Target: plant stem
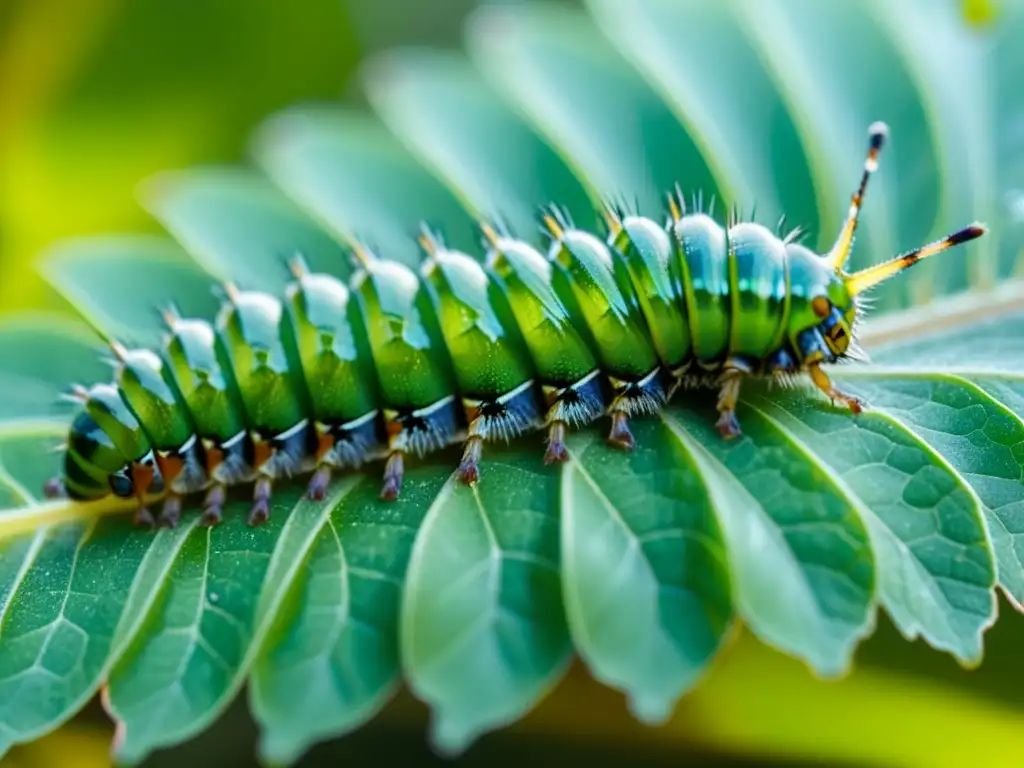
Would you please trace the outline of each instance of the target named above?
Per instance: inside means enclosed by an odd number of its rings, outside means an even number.
[[[113,496],[92,502],[74,502],[63,499],[16,508],[0,510],[0,540],[36,531],[43,527],[63,523],[86,520],[107,515],[124,514],[133,511],[137,505],[137,501],[133,499],[123,499]]]

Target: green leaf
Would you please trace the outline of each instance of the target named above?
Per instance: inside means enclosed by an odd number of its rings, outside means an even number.
[[[846,375],[850,390],[867,397],[873,406],[890,414],[911,428],[949,462],[950,466],[971,486],[981,502],[997,564],[999,584],[1011,599],[1020,605],[1024,600],[1024,531],[1018,523],[1020,512],[1024,507],[1024,425],[1020,411],[1015,412],[1010,405],[1019,403],[1020,381],[1016,392],[1004,392],[1005,401],[999,400],[969,378],[943,372],[895,372],[873,376]],[[1015,379],[1008,377],[1011,386]]]
[[[712,411],[670,411],[666,419],[698,466],[713,499],[726,544],[734,586],[733,597],[738,614],[763,641],[807,661],[822,676],[837,676],[847,671],[855,644],[871,631],[876,575],[875,559],[864,523],[841,487],[805,448],[758,413],[742,407],[738,412],[744,431],[743,437],[726,442],[716,433]]]
[[[379,481],[369,477],[345,483],[346,492],[327,517],[299,572],[252,672],[250,701],[255,717],[262,727],[261,754],[270,764],[291,764],[315,742],[357,728],[377,713],[396,689],[400,679],[398,636],[399,608],[409,554],[423,515],[449,475],[434,468],[413,468],[406,473],[401,498],[391,505],[379,502]],[[296,700],[295,691],[303,691],[303,696]]]
[[[343,239],[356,237],[367,241],[384,256],[413,266],[423,257],[414,240],[420,219],[442,228],[452,246],[473,252],[478,240],[468,215],[453,195],[410,156],[396,140],[382,131],[377,121],[349,111],[327,108],[294,110],[273,117],[261,128],[256,145],[257,160],[277,184]]]
[[[165,333],[160,314],[172,301],[184,316],[213,318],[221,298],[215,291],[216,277],[200,269],[173,241],[156,237],[94,237],[70,241],[53,248],[47,255],[41,267],[44,274],[65,297],[77,307],[85,319],[104,336],[128,344],[158,347]]]
[[[59,396],[68,391],[69,385],[77,380],[88,381],[108,376],[109,370],[100,360],[102,349],[96,337],[86,325],[53,315],[41,314],[25,314],[6,319],[0,326],[0,360],[4,361],[0,374],[0,389],[3,393],[0,403],[0,422],[70,417],[74,410],[73,405],[59,400]]]
[[[254,530],[245,524],[248,503],[240,502],[226,506],[224,523],[214,528],[197,527],[195,518],[179,529],[187,537],[162,586],[159,599],[146,617],[143,634],[125,650],[110,673],[106,698],[108,711],[120,722],[115,752],[119,761],[136,765],[154,749],[181,741],[208,726],[230,702],[246,679],[256,653],[326,515],[346,488],[336,489],[329,503],[297,502],[302,491],[298,487],[278,492],[273,501],[270,522]]]
[[[912,247],[924,241],[934,226],[940,191],[938,175],[922,170],[935,164],[938,149],[930,139],[928,121],[908,72],[891,40],[884,34],[873,14],[850,4],[830,8],[817,3],[777,4],[758,9],[746,4],[732,2],[740,26],[755,45],[783,100],[787,103],[812,163],[822,214],[822,230],[817,244],[820,249],[828,248],[837,235],[860,176],[867,147],[867,127],[877,120],[886,121],[892,132],[864,203],[863,227],[858,226],[858,244],[866,243],[851,255],[851,268],[860,268],[896,252],[898,247]],[[875,294],[880,301],[893,291],[907,291],[907,281],[889,284]]]
[[[297,503],[299,492],[295,487],[274,499],[274,521],[256,531],[244,525],[247,503],[231,503],[224,513],[231,518],[215,530],[197,528],[195,517],[173,533],[160,532],[155,539],[140,532],[135,534],[144,545],[152,540],[151,556],[161,551],[160,537],[174,537],[171,553],[157,561],[163,565],[160,576],[141,579],[151,597],[142,600],[134,590],[112,588],[103,594],[116,605],[132,607],[133,622],[145,619],[143,637],[112,653],[106,697],[110,711],[121,722],[116,752],[123,762],[138,762],[154,748],[169,744],[204,728],[226,706],[245,679],[260,640],[277,616],[277,608],[331,506],[311,504],[308,516]],[[141,248],[138,242],[124,240],[76,244],[72,254],[64,257],[74,269],[65,269],[65,291],[87,293],[70,276],[86,279],[91,302],[108,307],[94,315],[101,334],[158,337],[157,315],[144,312],[145,293],[129,292],[124,299],[121,294],[130,283],[120,283],[122,264],[102,258],[114,244],[136,257],[128,263],[152,276],[163,271],[163,285],[192,289],[201,284],[212,298],[210,278],[185,257],[160,247]],[[85,564],[102,569],[108,558],[87,553],[79,558]]]
[[[437,748],[447,753],[459,753],[482,733],[518,719],[557,682],[567,668],[571,653],[559,581],[558,478],[543,466],[539,449],[508,453],[481,463],[482,482],[475,489],[450,482],[435,499],[419,529],[409,565],[402,609],[401,648],[407,680],[414,693],[428,702],[433,710],[433,741]]]
[[[44,483],[60,469],[58,448],[66,437],[65,425],[62,421],[38,420],[4,422],[0,428],[0,492],[10,499],[9,507],[17,507],[33,503],[40,496]]]
[[[140,613],[154,596],[153,580],[175,557],[174,533],[163,532],[156,537],[141,531],[125,530],[122,521],[113,518],[42,529],[0,543],[0,755],[14,743],[30,740],[49,731],[70,717],[92,697],[108,672],[108,661],[137,630]],[[50,319],[49,329],[42,329],[42,316],[7,323],[0,333],[4,382],[18,382],[10,392],[28,396],[8,402],[11,412],[0,425],[0,491],[12,507],[35,505],[44,482],[58,470],[58,455],[51,450],[64,437],[66,408],[55,408],[56,393],[67,381],[84,380],[106,368],[98,363],[95,338],[78,324]]]
[[[866,525],[878,563],[880,600],[899,629],[910,640],[922,635],[935,647],[949,651],[965,662],[979,663],[982,653],[982,631],[995,619],[994,570],[979,500],[969,485],[939,456],[902,423],[884,412],[871,411],[854,420],[847,415],[819,409],[803,392],[793,396],[756,398],[751,404],[791,439],[817,454],[836,474]]]
[[[590,20],[581,13],[539,4],[514,6],[486,6],[477,11],[467,29],[467,48],[483,72],[569,160],[600,194],[652,212],[662,210],[665,191],[684,178],[689,190],[703,190],[706,195],[729,190],[729,180],[711,173],[704,156],[669,107],[599,34]]]
[[[747,211],[756,203],[763,220],[773,225],[784,212],[792,226],[799,225],[818,235],[820,222],[838,202],[815,195],[814,176],[792,115],[780,106],[780,97],[761,54],[735,18],[734,2],[674,2],[670,0],[639,0],[626,4],[612,0],[588,0],[586,4],[601,30],[674,109],[720,179],[729,181],[722,185],[726,203],[737,202]],[[701,189],[693,178],[677,175],[671,179],[688,192]]]
[[[950,5],[935,7],[919,0],[898,4],[875,2],[875,12],[906,62],[926,114],[929,129],[936,145],[947,150],[937,157],[938,175],[937,183],[945,209],[937,218],[932,233],[936,238],[943,235],[941,218],[995,222],[999,215],[997,146],[989,139],[995,132],[993,116],[996,97],[990,89],[973,87],[987,78],[992,48],[988,42],[966,33],[955,8]],[[975,245],[973,258],[967,261],[954,260],[930,265],[934,279],[933,292],[946,294],[969,287],[991,289],[1008,271],[999,266],[998,255],[1003,237],[1002,227],[993,226],[986,238]],[[916,202],[903,196],[903,215],[913,216],[914,211],[907,209]],[[928,12],[931,22],[926,29],[913,21]],[[931,297],[926,295],[918,298],[918,303]]]
[[[0,710],[0,753],[12,744],[39,736],[65,720],[91,698],[109,671],[108,660],[116,656],[138,628],[140,614],[154,598],[159,577],[173,562],[182,538],[181,532],[162,532],[155,537],[142,531],[126,531],[121,519],[108,520],[44,529],[32,536],[22,556],[20,573],[11,586],[0,624],[0,675],[3,706]],[[16,551],[3,550],[2,560],[16,560]]]
[[[984,40],[992,45],[989,51],[989,73],[997,73],[998,77],[990,77],[992,88],[988,110],[991,134],[986,142],[993,152],[995,183],[989,190],[982,190],[997,197],[996,215],[992,223],[993,229],[998,228],[1002,247],[997,255],[1000,275],[1020,275],[1023,266],[1021,254],[1024,249],[1024,144],[1017,129],[1017,119],[1024,105],[1024,95],[1016,86],[1024,72],[1024,48],[1016,44],[1024,30],[1024,9],[1013,4],[1002,3],[1000,9],[999,25],[989,29],[989,35]]]
[[[365,78],[369,95],[388,127],[463,200],[468,209],[491,218],[507,221],[516,235],[528,240],[537,240],[536,214],[539,206],[556,202],[567,207],[580,227],[592,228],[597,224],[595,192],[585,187],[554,149],[495,93],[494,89],[459,55],[404,49],[370,61]]]
[[[691,457],[670,427],[653,421],[636,423],[633,428],[639,447],[623,467],[623,456],[592,434],[575,436],[570,442],[572,462],[562,479],[562,582],[568,620],[575,647],[597,678],[628,692],[631,710],[646,723],[662,722],[670,715],[677,699],[692,687],[714,657],[731,625],[732,607],[725,546],[709,493]]]
[[[291,277],[287,261],[300,254],[311,270],[346,277],[351,273],[350,259],[339,243],[317,225],[276,187],[259,175],[235,169],[197,169],[160,175],[147,182],[143,198],[147,206],[190,253],[213,273],[229,276],[245,288],[279,294]]]

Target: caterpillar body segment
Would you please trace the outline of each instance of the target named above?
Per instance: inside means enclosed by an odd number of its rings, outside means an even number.
[[[605,396],[600,383],[598,361],[585,327],[577,322],[555,287],[556,266],[530,245],[507,236],[500,236],[485,224],[484,233],[489,248],[485,262],[490,274],[501,287],[522,334],[540,385],[544,412],[543,423],[547,431],[548,441],[544,459],[548,464],[564,461],[568,456],[564,442],[567,430],[587,425],[605,412]]]
[[[140,423],[145,425],[145,432],[151,444],[156,466],[168,497],[160,517],[174,524],[180,514],[182,497],[203,485],[205,477],[195,437],[195,429],[190,411],[184,404],[178,392],[170,369],[161,357],[148,349],[129,350],[114,342],[112,348],[118,364],[114,379],[124,401]],[[142,506],[138,512],[147,523],[150,513]]]
[[[322,501],[334,469],[359,466],[371,456],[379,454],[387,440],[379,420],[380,402],[375,381],[376,376],[363,316],[357,301],[343,282],[330,275],[310,273],[299,257],[291,263],[295,280],[285,291],[285,312],[282,317],[281,339],[292,370],[297,373],[297,386],[303,391],[308,417],[312,423],[313,458],[317,468],[309,486],[309,496]]]
[[[427,254],[421,273],[434,302],[445,343],[450,352],[467,428],[466,442],[458,476],[468,484],[479,479],[478,463],[486,441],[501,440],[506,441],[540,425],[541,411],[536,397],[535,372],[527,347],[505,295],[479,262],[466,254],[447,249],[436,234],[425,229],[421,242]]]
[[[759,224],[749,222],[735,225],[729,232],[730,251],[728,264],[730,329],[729,354],[759,360],[781,347],[786,337],[790,300],[786,247],[774,234]]]
[[[698,212],[688,215],[674,214],[670,226],[677,248],[675,263],[682,284],[685,312],[692,339],[692,356],[699,370],[716,370],[718,362],[728,349],[731,314],[729,294],[727,231],[707,214]]]
[[[663,372],[624,259],[605,242],[591,234],[575,229],[564,214],[553,213],[544,217],[552,240],[549,257],[555,267],[553,284],[574,316],[575,326],[587,329],[587,337],[594,350],[610,391],[608,412],[612,419],[608,441],[618,447],[631,450],[635,442],[627,424],[630,417],[652,413],[663,405],[667,396]]]
[[[677,380],[682,376],[692,355],[692,341],[681,277],[672,237],[666,228],[649,219],[639,216],[624,216],[620,210],[608,209],[609,237],[614,253],[621,254],[647,327],[651,342],[664,368]]]
[[[202,522],[215,525],[220,520],[227,487],[249,481],[252,477],[252,463],[253,457],[244,406],[233,376],[223,366],[219,357],[217,332],[211,324],[202,319],[183,319],[176,312],[169,311],[164,314],[168,331],[163,346],[164,356],[181,403],[191,415],[195,430],[195,439],[189,447],[189,453],[197,453],[202,471],[176,480],[175,497],[207,489]],[[176,525],[179,505],[172,495],[165,504],[158,523],[168,526]]]
[[[386,499],[397,498],[401,489],[405,457],[410,454],[420,457],[456,441],[461,427],[455,373],[430,293],[422,280],[413,270],[397,262],[381,259],[360,245],[358,252],[362,266],[353,277],[353,289],[359,300],[365,318],[370,351],[377,374],[388,453],[382,497]]]
[[[486,447],[535,430],[546,435],[545,463],[564,461],[568,432],[607,416],[607,441],[623,451],[635,446],[629,420],[654,413],[686,386],[717,387],[718,430],[726,439],[741,433],[735,410],[744,377],[790,378],[804,374],[829,398],[859,413],[864,403],[834,387],[823,366],[860,355],[854,339],[861,296],[870,288],[930,256],[985,234],[978,224],[859,272],[845,273],[864,195],[886,135],[884,125],[871,125],[865,170],[836,243],[820,255],[788,236],[732,215],[724,227],[708,211],[688,210],[678,189],[670,197],[665,225],[611,203],[605,208],[606,236],[582,231],[556,206],[542,212],[542,227],[550,241],[545,252],[483,222],[483,259],[447,247],[440,235],[424,227],[420,240],[425,257],[418,271],[355,246],[357,269],[348,284],[332,276],[310,273],[300,257],[291,262],[293,279],[280,298],[226,284],[224,304],[213,323],[166,311],[167,334],[159,352],[113,345],[114,383],[74,388],[69,397],[83,406],[70,425],[61,476],[46,483],[45,493],[83,500],[112,495],[138,499],[137,524],[176,526],[186,496],[205,492],[203,524],[217,523],[230,486],[253,484],[251,525],[268,519],[274,483],[309,474],[307,496],[322,500],[333,473],[383,459],[382,499],[400,495],[405,462],[450,445],[462,444],[459,480],[475,484]],[[150,494],[166,497],[157,519],[145,506]]]

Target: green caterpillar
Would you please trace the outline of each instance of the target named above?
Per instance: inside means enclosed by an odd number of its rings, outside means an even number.
[[[308,497],[322,500],[334,471],[386,458],[381,496],[391,500],[400,494],[406,455],[421,456],[460,440],[464,447],[458,474],[463,483],[477,483],[484,444],[544,428],[547,434],[546,463],[564,461],[566,431],[610,416],[609,443],[626,451],[634,447],[629,420],[657,412],[683,384],[719,386],[717,428],[726,439],[741,433],[734,411],[744,376],[790,377],[804,371],[825,395],[859,413],[863,403],[833,386],[822,365],[858,355],[855,339],[859,297],[872,287],[927,257],[985,234],[980,224],[862,271],[846,274],[862,200],[888,129],[878,122],[870,128],[869,153],[847,219],[833,248],[822,256],[755,223],[730,221],[724,229],[707,212],[687,212],[679,190],[670,197],[666,225],[607,205],[607,239],[576,229],[566,214],[553,207],[542,218],[552,243],[547,254],[484,223],[485,262],[449,248],[427,228],[419,240],[427,255],[419,273],[355,246],[358,269],[348,285],[329,275],[310,273],[298,257],[283,300],[226,285],[226,299],[214,324],[166,312],[168,335],[160,354],[112,345],[118,363],[115,383],[75,388],[71,396],[83,405],[70,427],[62,475],[46,483],[46,493],[86,501],[109,495],[138,499],[137,525],[177,525],[185,496],[205,490],[203,524],[218,523],[229,486],[255,483],[250,525],[266,521],[274,481],[309,472]],[[166,498],[158,521],[144,504],[152,493]]]

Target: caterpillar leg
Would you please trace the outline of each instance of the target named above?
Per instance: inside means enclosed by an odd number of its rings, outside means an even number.
[[[459,432],[459,412],[456,399],[452,394],[428,406],[404,412],[392,409],[384,409],[384,425],[388,440],[389,454],[385,468],[381,496],[385,500],[394,500],[399,496],[403,480],[405,454],[412,453],[420,457],[451,444]]]
[[[554,420],[549,423],[548,436],[548,443],[544,458],[544,464],[549,465],[555,463],[567,461],[568,457],[568,452],[565,443],[567,428],[566,422],[562,420]]]
[[[616,394],[609,408],[612,424],[606,439],[609,445],[624,451],[633,451],[636,446],[636,441],[629,428],[629,419],[633,417],[654,414],[667,402],[667,392],[663,379],[663,369],[656,368],[636,382],[626,382],[613,377],[608,378]]]
[[[206,472],[212,483],[203,501],[204,510],[199,521],[200,526],[209,527],[221,524],[223,508],[227,498],[227,487],[241,481],[250,472],[244,455],[247,436],[244,430],[222,444],[212,439],[205,438],[201,441],[205,460]]]
[[[307,487],[306,497],[314,501],[321,501],[325,498],[334,470],[342,468],[357,468],[370,457],[378,455],[383,447],[385,437],[381,429],[378,410],[373,410],[360,417],[344,423],[336,424],[315,422],[311,438],[315,443],[313,458],[315,469]]]
[[[254,488],[254,502],[249,515],[248,524],[254,527],[258,526],[269,520],[270,514],[269,504],[272,494],[272,482],[271,478],[265,475],[260,475],[256,481]]]
[[[48,499],[52,499],[63,498],[67,495],[63,480],[60,476],[56,476],[46,481],[43,487],[43,496]]]
[[[136,527],[145,528],[154,528],[156,524],[155,518],[153,517],[152,513],[144,504],[140,504],[135,513],[133,522]]]
[[[482,455],[484,442],[498,439],[509,440],[540,424],[540,409],[534,382],[531,378],[494,400],[463,399],[464,412],[469,425],[463,455],[458,470],[460,480],[467,485],[479,481],[479,462]]]
[[[152,460],[134,461],[131,468],[131,476],[138,505],[134,520],[136,527],[155,528],[156,521],[152,513],[146,506],[145,497],[152,487],[157,476],[156,468]]]
[[[176,528],[180,521],[183,505],[183,497],[205,488],[208,483],[208,477],[203,465],[203,457],[200,446],[200,441],[193,435],[176,451],[156,451],[156,461],[167,495],[157,522],[158,527]]]
[[[634,450],[636,446],[636,441],[629,428],[628,422],[629,416],[628,412],[624,409],[612,410],[612,425],[607,440],[610,445],[621,450],[628,451]]]
[[[561,462],[568,460],[568,452],[565,442],[569,427],[582,427],[594,421],[604,413],[605,405],[601,389],[598,370],[594,370],[576,382],[567,387],[561,388],[550,385],[543,385],[542,389],[547,409],[543,422],[548,426],[547,447],[544,457],[545,465]]]
[[[306,494],[307,498],[314,501],[323,501],[326,496],[327,489],[329,485],[332,473],[332,467],[328,464],[320,464],[309,481]]]
[[[809,366],[808,371],[811,378],[816,387],[824,393],[834,403],[838,401],[846,405],[852,413],[857,414],[861,413],[866,404],[858,397],[844,393],[834,386],[826,372],[821,368],[820,364],[816,363]]]
[[[324,460],[331,453],[335,446],[336,438],[327,426],[318,423],[316,426],[317,444],[315,456],[317,463],[317,467],[307,486],[306,498],[315,501],[322,501],[325,497],[332,473],[332,466]]]
[[[160,515],[157,521],[158,526],[172,529],[177,527],[180,521],[182,506],[182,499],[180,495],[171,492],[167,497],[162,508]]]
[[[667,389],[665,397],[666,402],[671,401],[682,387],[686,380],[692,363],[688,362],[672,369],[668,371],[670,379]]]
[[[222,483],[217,483],[210,489],[205,498],[203,503],[204,511],[200,520],[200,525],[205,526],[214,526],[220,523],[222,519],[223,506],[226,500],[226,488]]]
[[[272,496],[272,484],[275,479],[282,476],[287,477],[302,469],[301,459],[306,453],[310,432],[309,421],[304,420],[287,430],[266,440],[258,431],[251,433],[254,460],[253,467],[257,473],[253,498],[254,502],[248,518],[248,525],[255,527],[265,523],[270,517],[270,500]]]
[[[716,426],[723,438],[729,439],[739,436],[742,432],[740,425],[735,413],[735,409],[739,395],[744,372],[735,368],[726,368],[720,379],[720,387],[716,406],[719,416]]]
[[[381,494],[381,498],[385,500],[392,500],[397,499],[401,491],[404,470],[404,451],[396,450],[389,455],[385,468],[383,484]]]
[[[468,431],[461,460],[457,472],[461,482],[468,485],[475,483],[479,480],[479,462],[482,456],[484,439],[488,436],[488,430],[490,418],[485,412],[485,408],[499,419],[505,410],[499,402],[486,404],[481,402],[464,399],[463,403],[469,423]]]
[[[458,470],[460,481],[467,485],[475,483],[479,480],[479,464],[482,454],[484,437],[480,434],[472,434],[473,427],[471,423],[470,429],[471,433],[466,441],[461,461]]]

